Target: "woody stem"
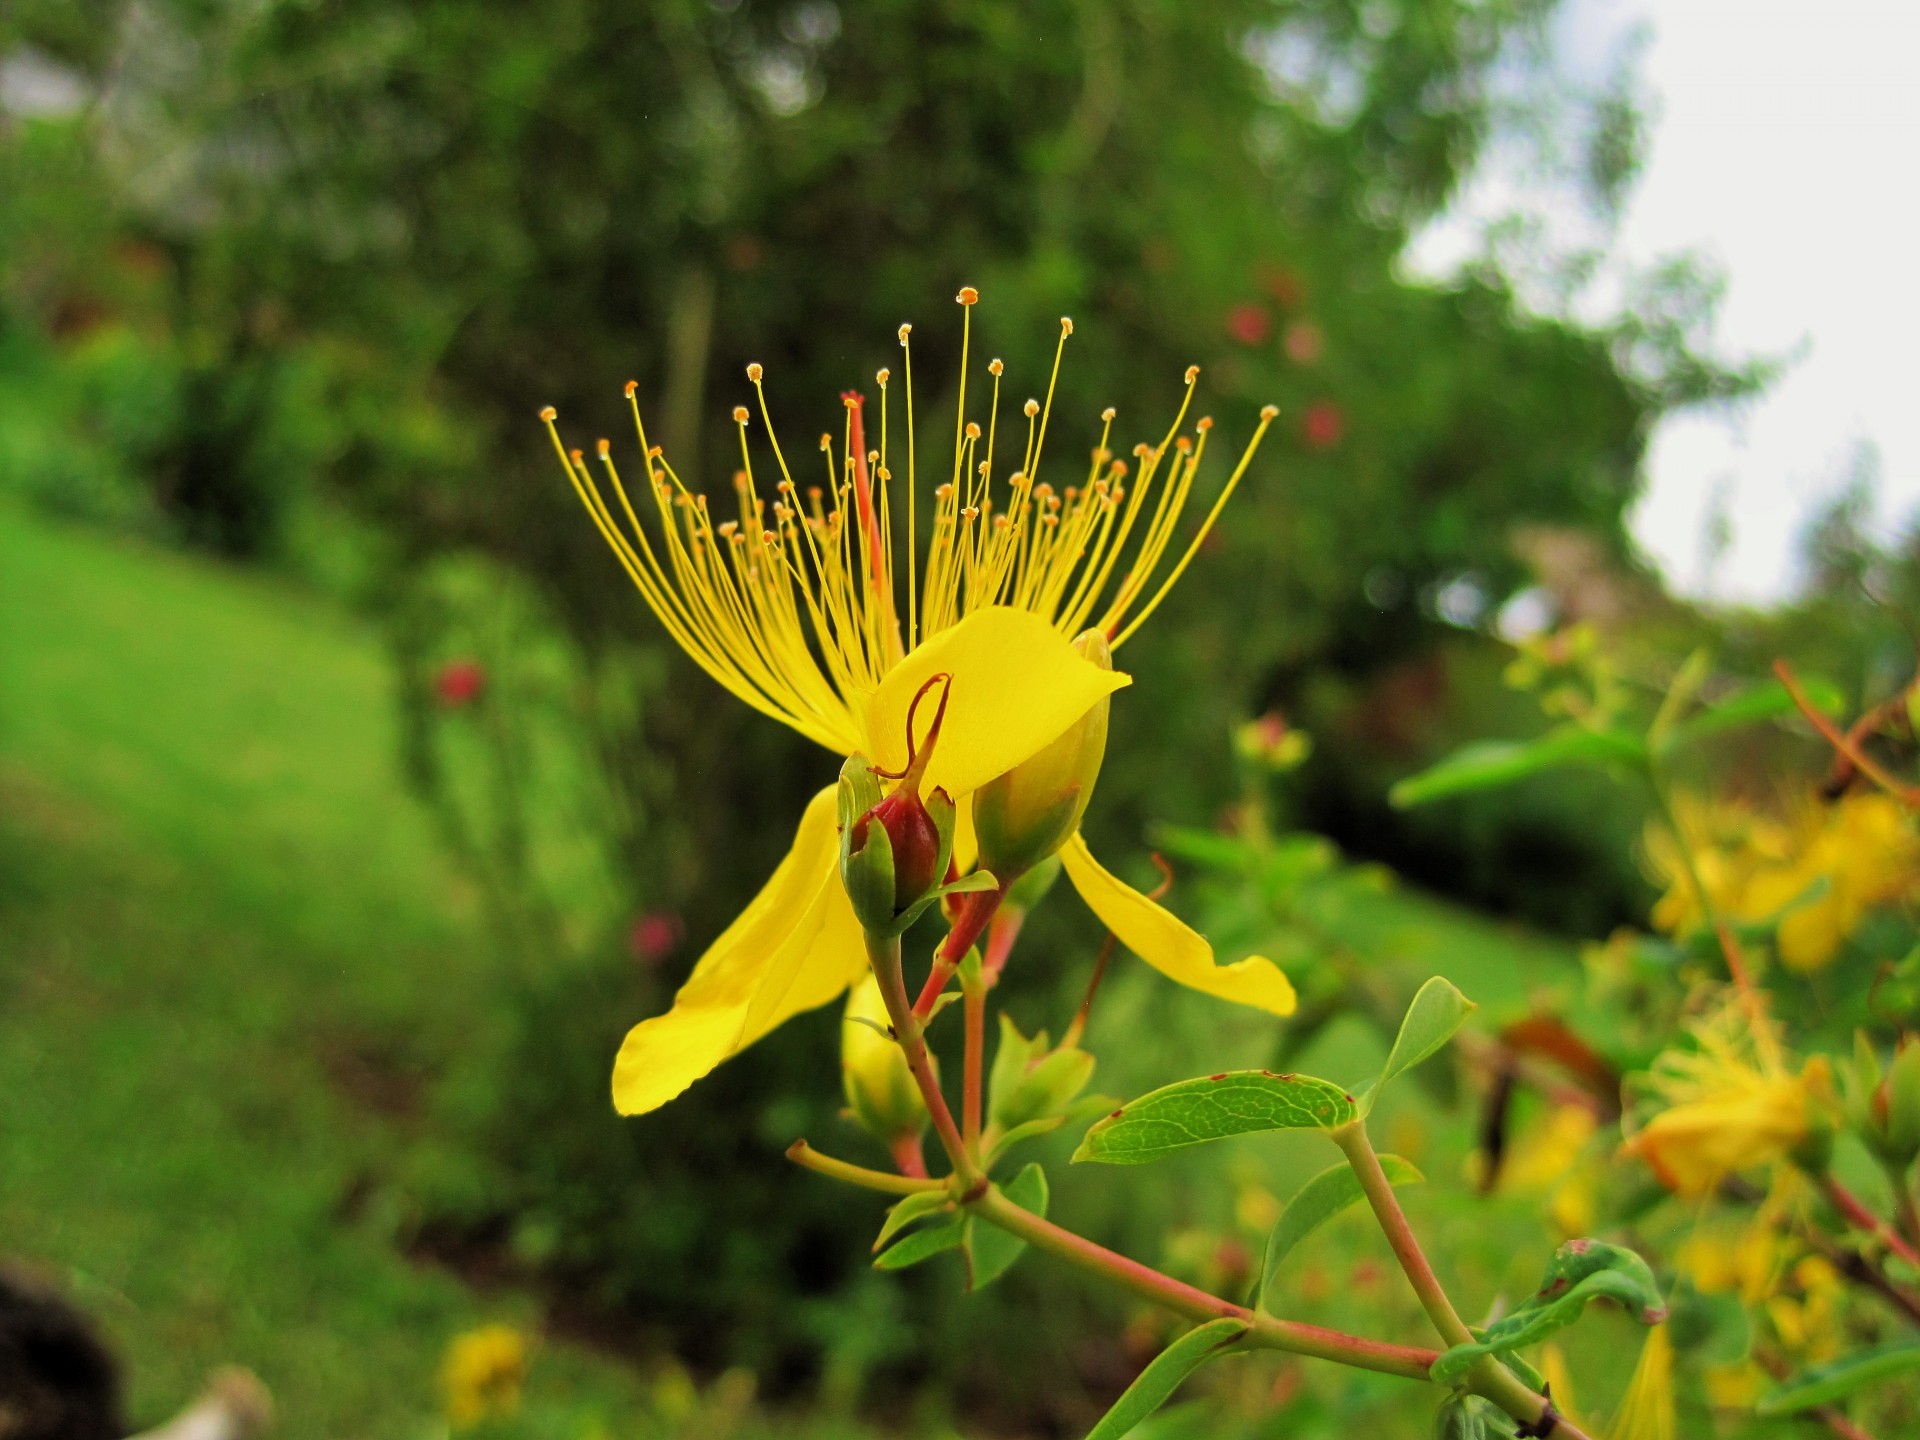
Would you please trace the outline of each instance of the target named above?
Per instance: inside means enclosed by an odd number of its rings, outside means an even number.
[[[925,1042],[923,1023],[908,1001],[902,969],[900,937],[879,937],[868,931],[865,936],[869,958],[895,1035],[928,1110],[935,1131],[955,1171],[970,1185],[985,1180],[968,1152],[932,1068]]]

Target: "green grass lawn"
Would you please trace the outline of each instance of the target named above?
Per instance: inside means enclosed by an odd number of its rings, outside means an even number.
[[[482,1294],[398,1254],[381,1219],[354,1206],[416,1131],[419,1081],[488,1019],[491,958],[473,896],[449,867],[397,777],[388,671],[375,636],[324,602],[263,577],[56,525],[11,509],[0,512],[0,1096],[0,1255],[50,1274],[103,1325],[129,1365],[131,1418],[151,1424],[191,1397],[216,1365],[242,1363],[268,1382],[286,1437],[426,1435],[438,1424],[437,1372],[448,1337],[490,1319],[538,1328],[537,1301],[511,1291]],[[613,1358],[550,1339],[535,1353],[525,1422],[532,1434],[591,1435],[596,1411],[616,1434],[719,1432],[721,1417]]]

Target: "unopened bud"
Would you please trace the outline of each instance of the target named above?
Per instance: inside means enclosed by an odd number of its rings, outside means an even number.
[[[940,674],[923,687],[908,715],[908,763],[891,793],[881,795],[882,772],[865,755],[851,755],[842,767],[837,794],[841,877],[858,920],[869,933],[890,936],[903,932],[938,892],[951,857],[956,825],[956,808],[945,790],[936,786],[922,796],[922,782],[944,719],[948,692],[943,688],[938,710],[924,737],[915,740],[914,719],[920,702],[936,684],[947,685],[950,677]]]
[[[972,811],[979,844],[980,864],[1005,882],[1023,874],[1059,850],[1079,827],[1103,760],[1108,728],[1109,698],[1105,696],[1045,748],[975,792]],[[1082,657],[1105,670],[1112,670],[1110,649],[1103,631],[1095,629],[1083,633],[1073,644]]]
[[[888,1017],[877,982],[871,974],[850,990],[843,1023],[841,1056],[843,1088],[851,1115],[872,1134],[888,1146],[902,1138],[916,1138],[924,1131],[928,1119],[926,1107],[899,1045],[887,1035]]]
[[[1017,1027],[1003,1012],[1000,1017],[1000,1037],[989,1079],[989,1120],[997,1132],[1003,1133],[1025,1123],[1063,1113],[1088,1084],[1095,1069],[1095,1057],[1071,1043],[1051,1049],[1045,1030],[1030,1038],[1022,1036]]]

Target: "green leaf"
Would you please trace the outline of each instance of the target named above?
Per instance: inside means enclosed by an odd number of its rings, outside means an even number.
[[[1664,749],[1675,749],[1737,727],[1772,719],[1795,711],[1796,707],[1785,686],[1775,679],[1754,685],[1674,726],[1666,738]],[[1810,677],[1802,680],[1802,688],[1810,702],[1826,715],[1836,715],[1844,709],[1845,697],[1838,687],[1825,680]]]
[[[1572,764],[1644,766],[1646,759],[1645,744],[1637,737],[1622,733],[1564,726],[1528,742],[1482,741],[1466,745],[1423,772],[1398,782],[1389,793],[1392,805],[1408,808],[1450,796],[1505,785],[1549,769]]]
[[[1177,1388],[1201,1365],[1229,1351],[1251,1328],[1246,1322],[1225,1318],[1201,1325],[1174,1342],[1148,1365],[1090,1433],[1086,1440],[1120,1440],[1168,1400]]]
[[[884,1270],[899,1270],[918,1264],[937,1255],[961,1247],[965,1238],[963,1217],[956,1215],[944,1224],[914,1232],[880,1254],[874,1262],[874,1268]]]
[[[1507,1353],[1536,1343],[1579,1319],[1589,1303],[1602,1297],[1616,1301],[1643,1324],[1657,1324],[1668,1316],[1655,1279],[1645,1261],[1632,1251],[1588,1238],[1561,1245],[1550,1263],[1538,1292],[1507,1316],[1482,1331],[1480,1340],[1447,1349],[1429,1372],[1436,1383],[1450,1384],[1464,1376],[1482,1355]]]
[[[1091,1161],[1113,1164],[1143,1164],[1183,1147],[1240,1134],[1282,1129],[1334,1129],[1355,1119],[1357,1112],[1353,1097],[1333,1083],[1314,1077],[1257,1070],[1220,1073],[1173,1084],[1134,1100],[1092,1125],[1072,1158],[1074,1162]]]
[[[1477,1396],[1455,1392],[1442,1401],[1435,1418],[1431,1433],[1435,1440],[1494,1440],[1498,1437],[1509,1437],[1515,1434],[1515,1421]]]
[[[1343,1162],[1310,1179],[1289,1202],[1269,1237],[1254,1304],[1261,1304],[1280,1267],[1292,1249],[1316,1229],[1364,1197],[1357,1175]],[[1395,1187],[1422,1182],[1424,1178],[1414,1166],[1397,1155],[1385,1154],[1378,1157],[1388,1181]]]
[[[1435,976],[1423,984],[1406,1011],[1398,1034],[1380,1075],[1365,1092],[1361,1101],[1361,1113],[1368,1113],[1381,1090],[1392,1080],[1436,1053],[1459,1030],[1467,1015],[1477,1007],[1446,979]]]
[[[1007,1270],[1027,1248],[1025,1241],[971,1214],[967,1220],[966,1246],[969,1266],[969,1290],[976,1290],[990,1284]],[[1044,1218],[1049,1204],[1049,1188],[1044,1172],[1038,1163],[1029,1163],[1002,1189],[1006,1199]]]
[[[1871,1383],[1920,1370],[1920,1341],[1901,1341],[1857,1352],[1793,1377],[1758,1397],[1756,1412],[1762,1416],[1778,1416],[1831,1403]]]
[[[890,1208],[882,1228],[871,1247],[876,1252],[883,1248],[892,1237],[909,1226],[941,1211],[949,1205],[951,1198],[945,1190],[928,1190],[914,1193],[904,1198]]]

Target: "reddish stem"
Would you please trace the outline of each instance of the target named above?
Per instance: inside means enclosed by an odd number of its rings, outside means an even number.
[[[1003,970],[1023,925],[1026,911],[1016,908],[1002,908],[996,913],[988,930],[983,960],[983,977],[989,986],[995,983]]]
[[[1873,1235],[1892,1253],[1920,1271],[1920,1254],[1910,1244],[1865,1207],[1863,1203],[1831,1175],[1822,1177],[1823,1189],[1830,1200],[1850,1224]]]
[[[1920,808],[1920,787],[1905,785],[1873,760],[1851,736],[1843,732],[1807,698],[1787,660],[1775,660],[1773,669],[1799,710],[1835,751],[1857,770],[1910,808]]]
[[[1424,1380],[1438,1355],[1435,1351],[1367,1339],[1324,1328],[1282,1320],[1236,1305],[1160,1272],[1058,1226],[1010,1201],[991,1187],[970,1206],[984,1218],[1035,1246],[1096,1274],[1134,1294],[1201,1323],[1224,1318],[1240,1320],[1250,1327],[1247,1343],[1322,1358],[1409,1379]]]
[[[964,984],[964,1008],[965,1030],[963,1099],[963,1141],[970,1155],[979,1157],[982,1123],[982,1104],[986,999],[986,983]]]
[[[916,1015],[923,1021],[930,1017],[934,1006],[960,962],[987,928],[1003,900],[1010,881],[1003,880],[1001,887],[992,891],[977,891],[964,896],[960,911],[949,934],[936,952],[928,979],[913,1008]]]
[[[894,1138],[890,1146],[896,1167],[902,1175],[910,1178],[923,1179],[929,1176],[924,1156],[921,1136],[917,1134],[901,1134]]]

